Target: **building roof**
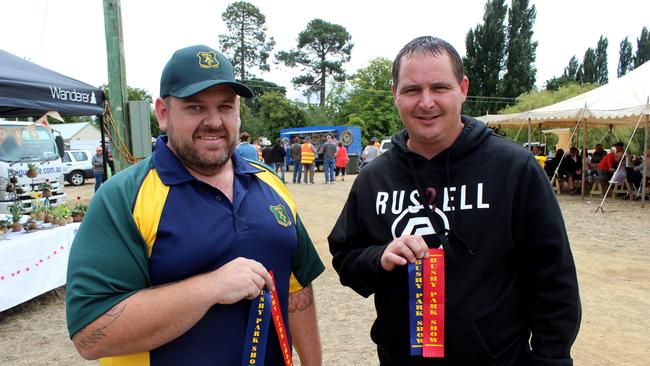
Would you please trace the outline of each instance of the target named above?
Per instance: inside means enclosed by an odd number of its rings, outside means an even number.
[[[89,125],[96,129],[98,129],[90,122],[81,122],[79,123],[73,123],[55,124],[51,124],[52,129],[60,132],[63,139],[68,140],[72,138]]]

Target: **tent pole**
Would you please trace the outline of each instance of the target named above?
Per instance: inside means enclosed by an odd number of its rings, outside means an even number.
[[[609,148],[610,150],[614,143],[613,140],[613,125],[611,124],[609,124],[609,132],[608,130],[609,143],[608,150]]]
[[[105,140],[105,132],[104,128],[105,126],[104,115],[98,115],[97,117],[99,118],[100,122],[100,135],[102,151],[103,166],[104,172],[102,179],[102,182],[105,182],[107,178],[108,168],[107,170],[108,153],[106,147],[107,146]]]
[[[528,118],[528,149],[530,149],[531,139],[531,120],[532,119]]]
[[[647,192],[647,186],[646,182],[648,175],[648,165],[647,161],[650,157],[648,153],[648,136],[649,138],[648,130],[648,126],[650,123],[650,114],[645,114],[646,120],[645,130],[644,143],[644,152],[643,150],[644,157],[643,161],[642,161],[644,165],[643,169],[642,188],[642,198],[641,207],[644,208],[646,192]],[[648,104],[650,105],[650,101]]]
[[[542,139],[542,125],[540,122],[538,125],[538,138],[540,146],[541,149]],[[544,148],[544,154],[546,154],[546,145]]]
[[[586,118],[583,122],[583,145],[582,149],[581,180],[581,197],[584,201],[585,196],[586,186],[586,179],[587,156],[586,134],[587,124]]]

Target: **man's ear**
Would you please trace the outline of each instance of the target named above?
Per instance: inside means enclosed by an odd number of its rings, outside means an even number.
[[[468,78],[464,74],[463,79],[460,84],[460,88],[462,96],[462,102],[465,102],[468,92],[469,82]]]
[[[159,127],[162,131],[167,131],[169,111],[167,104],[163,99],[159,97],[155,102],[155,111],[156,117],[158,121]]]

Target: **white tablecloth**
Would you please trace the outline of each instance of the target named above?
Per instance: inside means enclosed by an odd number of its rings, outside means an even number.
[[[3,311],[65,284],[69,252],[74,237],[79,227],[78,222],[61,227],[27,233],[23,232],[17,233],[10,233],[4,240],[0,240],[0,311]]]

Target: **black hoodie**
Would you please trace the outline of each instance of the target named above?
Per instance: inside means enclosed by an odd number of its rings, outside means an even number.
[[[363,169],[354,183],[345,206],[328,239],[335,269],[340,275],[341,282],[366,297],[374,293],[377,316],[370,335],[384,355],[395,360],[395,364],[422,365],[456,364],[463,365],[571,365],[570,349],[579,329],[580,305],[575,267],[559,205],[546,175],[530,152],[521,146],[496,135],[481,122],[462,116],[464,128],[453,145],[430,160],[410,151],[407,146],[408,132],[404,130],[392,137],[393,147]],[[434,213],[438,228],[446,228],[450,244],[446,247],[445,340],[445,360],[409,357],[408,293],[406,265],[387,273],[380,265],[380,258],[387,245],[396,237],[427,232],[429,220],[418,200],[418,187],[421,192],[431,187],[436,190]]]

